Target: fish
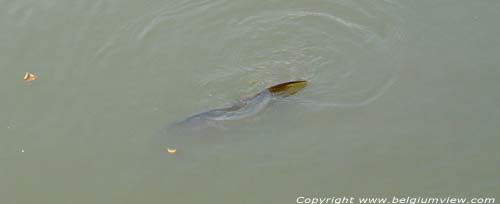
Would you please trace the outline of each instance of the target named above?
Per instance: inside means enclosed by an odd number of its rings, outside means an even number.
[[[290,96],[295,94],[305,88],[308,83],[306,80],[297,80],[278,84],[267,88],[256,94],[250,97],[242,99],[228,107],[218,108],[210,110],[190,116],[176,124],[176,126],[195,128],[200,128],[205,127],[220,121],[238,120],[256,115],[268,107],[273,100]]]
[[[278,84],[267,88],[250,97],[244,98],[232,104],[225,107],[213,109],[207,111],[192,115],[178,122],[175,122],[161,130],[161,138],[160,136],[163,151],[171,155],[176,155],[178,149],[185,149],[185,144],[196,144],[197,142],[205,132],[204,130],[211,127],[222,127],[219,122],[235,120],[238,120],[254,116],[261,112],[273,103],[275,100],[293,95],[304,89],[308,83],[306,80],[297,80]],[[186,135],[190,135],[192,137],[183,137]],[[217,128],[209,130],[216,130]]]

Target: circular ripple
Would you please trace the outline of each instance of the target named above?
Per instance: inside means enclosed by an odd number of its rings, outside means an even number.
[[[119,33],[119,40],[110,41],[100,52],[106,52],[110,47],[122,46],[121,52],[131,56],[139,55],[148,60],[148,66],[153,72],[171,63],[180,67],[168,67],[170,74],[174,72],[191,76],[192,81],[183,81],[184,85],[193,84],[200,88],[200,94],[212,96],[215,91],[219,97],[204,97],[208,100],[226,100],[243,93],[254,93],[269,85],[289,80],[304,79],[309,80],[311,85],[308,91],[296,97],[305,105],[312,108],[348,107],[366,105],[381,96],[396,80],[398,67],[395,45],[399,42],[398,21],[390,15],[390,10],[394,8],[394,4],[382,2],[367,4],[348,2],[335,3],[331,2],[322,2],[315,5],[279,5],[263,4],[241,5],[224,1],[180,1],[156,9],[130,22]],[[227,90],[227,86],[242,87],[246,88],[234,88],[234,93],[223,94],[221,90]],[[134,44],[127,51],[126,45]],[[258,83],[247,83],[253,81]]]

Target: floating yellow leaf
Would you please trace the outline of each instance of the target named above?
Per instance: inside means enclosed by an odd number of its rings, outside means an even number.
[[[172,154],[172,155],[176,153],[177,150],[175,149],[167,148],[167,153]]]
[[[23,79],[24,79],[24,81],[30,82],[36,80],[38,77],[35,75],[31,73],[27,72],[26,73]]]

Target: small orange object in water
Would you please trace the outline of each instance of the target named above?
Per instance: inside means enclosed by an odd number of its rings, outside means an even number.
[[[35,75],[31,73],[27,72],[26,73],[23,79],[24,79],[24,81],[30,82],[36,80],[38,77]]]
[[[171,154],[171,155],[175,154],[177,150],[175,149],[167,148],[167,153]]]

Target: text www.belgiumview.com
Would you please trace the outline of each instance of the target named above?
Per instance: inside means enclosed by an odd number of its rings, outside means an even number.
[[[476,197],[472,198],[460,197],[395,197],[397,196],[389,197],[312,197],[300,196],[296,198],[296,203],[301,204],[352,204],[356,203],[363,204],[495,204],[495,198],[491,197]]]

